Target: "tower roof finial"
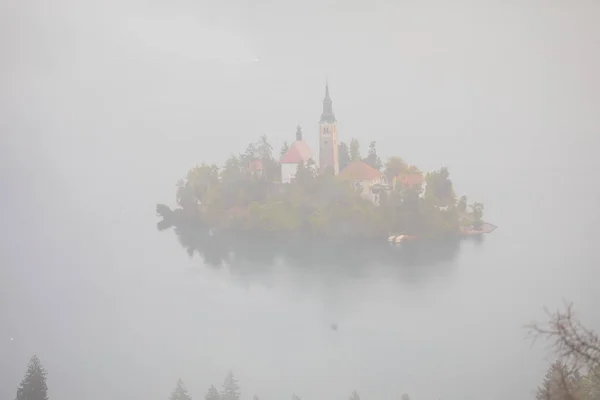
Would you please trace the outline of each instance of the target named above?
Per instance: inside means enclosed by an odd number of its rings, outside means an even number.
[[[323,101],[323,111],[322,113],[320,122],[328,122],[330,123],[335,122],[335,116],[333,112],[332,106],[332,102],[330,97],[328,83],[328,78],[326,74],[326,88],[325,97]]]

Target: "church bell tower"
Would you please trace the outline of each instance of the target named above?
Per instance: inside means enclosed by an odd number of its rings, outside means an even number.
[[[332,107],[332,102],[329,93],[328,83],[326,83],[325,93],[325,97],[323,101],[323,109],[319,123],[319,137],[320,141],[319,154],[319,166],[322,173],[329,170],[335,175],[339,174],[338,142],[337,122]]]

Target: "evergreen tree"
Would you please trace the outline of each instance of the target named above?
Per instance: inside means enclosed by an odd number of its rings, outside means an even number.
[[[230,370],[225,378],[223,385],[223,389],[221,395],[221,400],[239,400],[240,396],[239,390],[240,388],[237,381],[234,377],[232,372]]]
[[[339,170],[341,171],[350,163],[351,159],[350,154],[350,150],[348,146],[345,142],[340,142],[338,145],[338,154]]]
[[[205,399],[206,400],[218,400],[220,399],[220,395],[216,388],[215,389],[214,385],[211,385],[204,397]]]
[[[368,156],[366,157],[364,161],[368,164],[372,166],[374,168],[378,170],[381,170],[382,166],[383,166],[380,158],[377,153],[376,148],[376,142],[372,141],[369,146]]]
[[[259,399],[257,395],[254,395],[253,400],[259,400]]]
[[[24,379],[22,380],[17,392],[17,399],[22,400],[48,400],[47,376],[47,372],[36,355],[35,355],[30,359]]]
[[[360,144],[356,138],[351,139],[350,148],[350,155],[351,161],[357,161],[361,160],[360,148]]]
[[[401,400],[410,400],[410,399],[409,395],[405,393],[405,395],[404,393],[401,397]]]
[[[566,365],[559,361],[557,361],[550,366],[545,376],[541,386],[537,388],[536,399],[539,400],[569,400],[574,398],[573,393],[573,385],[572,378],[568,372]]]
[[[349,399],[350,400],[360,400],[360,398],[357,392],[355,391],[357,390],[354,390]]]
[[[292,396],[292,400],[301,400],[297,395],[293,394]]]
[[[284,157],[282,156],[289,150],[289,146],[287,142],[288,141],[285,141],[282,146],[281,150],[280,151],[280,157]]]
[[[183,380],[179,379],[176,386],[174,390],[169,398],[169,400],[192,400],[192,399],[184,385]]]

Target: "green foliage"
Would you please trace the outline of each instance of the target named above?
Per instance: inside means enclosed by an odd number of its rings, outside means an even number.
[[[384,174],[387,176],[388,182],[392,182],[393,178],[394,178],[407,170],[408,165],[402,158],[395,156],[391,156],[385,164]]]
[[[245,231],[269,236],[306,234],[321,237],[384,238],[391,234],[402,234],[432,236],[455,234],[459,232],[459,225],[469,226],[481,220],[483,206],[477,203],[472,213],[466,214],[466,197],[461,198],[457,205],[447,169],[443,168],[427,175],[427,190],[424,196],[422,186],[405,187],[396,184],[394,191],[384,185],[373,187],[368,184],[343,180],[326,171],[319,173],[312,158],[305,164],[298,165],[294,181],[288,184],[279,184],[280,166],[272,157],[272,148],[265,135],[254,144],[248,146],[244,154],[232,155],[219,170],[216,166],[202,165],[192,168],[184,179],[177,182],[177,201],[181,208],[173,211],[162,205],[157,206],[157,211],[165,218],[164,227],[177,224],[184,217],[220,230]],[[385,163],[385,173],[390,177],[395,177],[403,173],[421,173],[416,166],[409,166],[399,157],[392,157]],[[358,141],[354,138],[349,149],[344,143],[340,144],[342,158],[347,162],[361,156]],[[377,169],[382,167],[374,142],[370,143],[369,156],[365,160]],[[249,168],[251,160],[261,160],[265,172],[262,176]],[[377,206],[363,196],[374,189],[378,190],[379,202]]]
[[[471,206],[472,211],[473,225],[476,229],[480,229],[483,224],[483,219],[482,221],[484,205],[481,203],[474,202]]]
[[[175,388],[169,398],[169,400],[192,400],[192,398],[189,394],[182,380],[180,378],[177,383]]]
[[[454,205],[456,201],[454,192],[452,182],[449,178],[449,173],[447,167],[442,167],[440,170],[431,172],[426,175],[426,180],[427,184],[426,188],[425,197],[432,200],[437,206],[447,206]]]
[[[25,376],[21,382],[17,392],[17,399],[30,400],[48,400],[47,373],[46,369],[42,365],[38,357],[34,355],[29,362]]]

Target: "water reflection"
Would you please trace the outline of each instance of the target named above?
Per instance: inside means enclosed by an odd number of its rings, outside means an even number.
[[[450,238],[434,240],[408,242],[401,245],[391,245],[385,242],[329,241],[325,242],[308,238],[292,240],[284,238],[270,239],[266,240],[259,237],[214,234],[210,229],[196,225],[180,225],[172,227],[180,244],[192,258],[197,254],[203,258],[204,264],[214,268],[218,268],[227,265],[231,271],[241,275],[261,274],[281,262],[290,267],[307,270],[318,267],[321,273],[324,269],[330,269],[342,274],[356,276],[363,275],[375,266],[385,267],[402,276],[424,277],[430,274],[438,274],[441,269],[446,269],[457,257],[461,244],[461,238]],[[157,225],[160,231],[168,230],[172,226],[162,221]]]

